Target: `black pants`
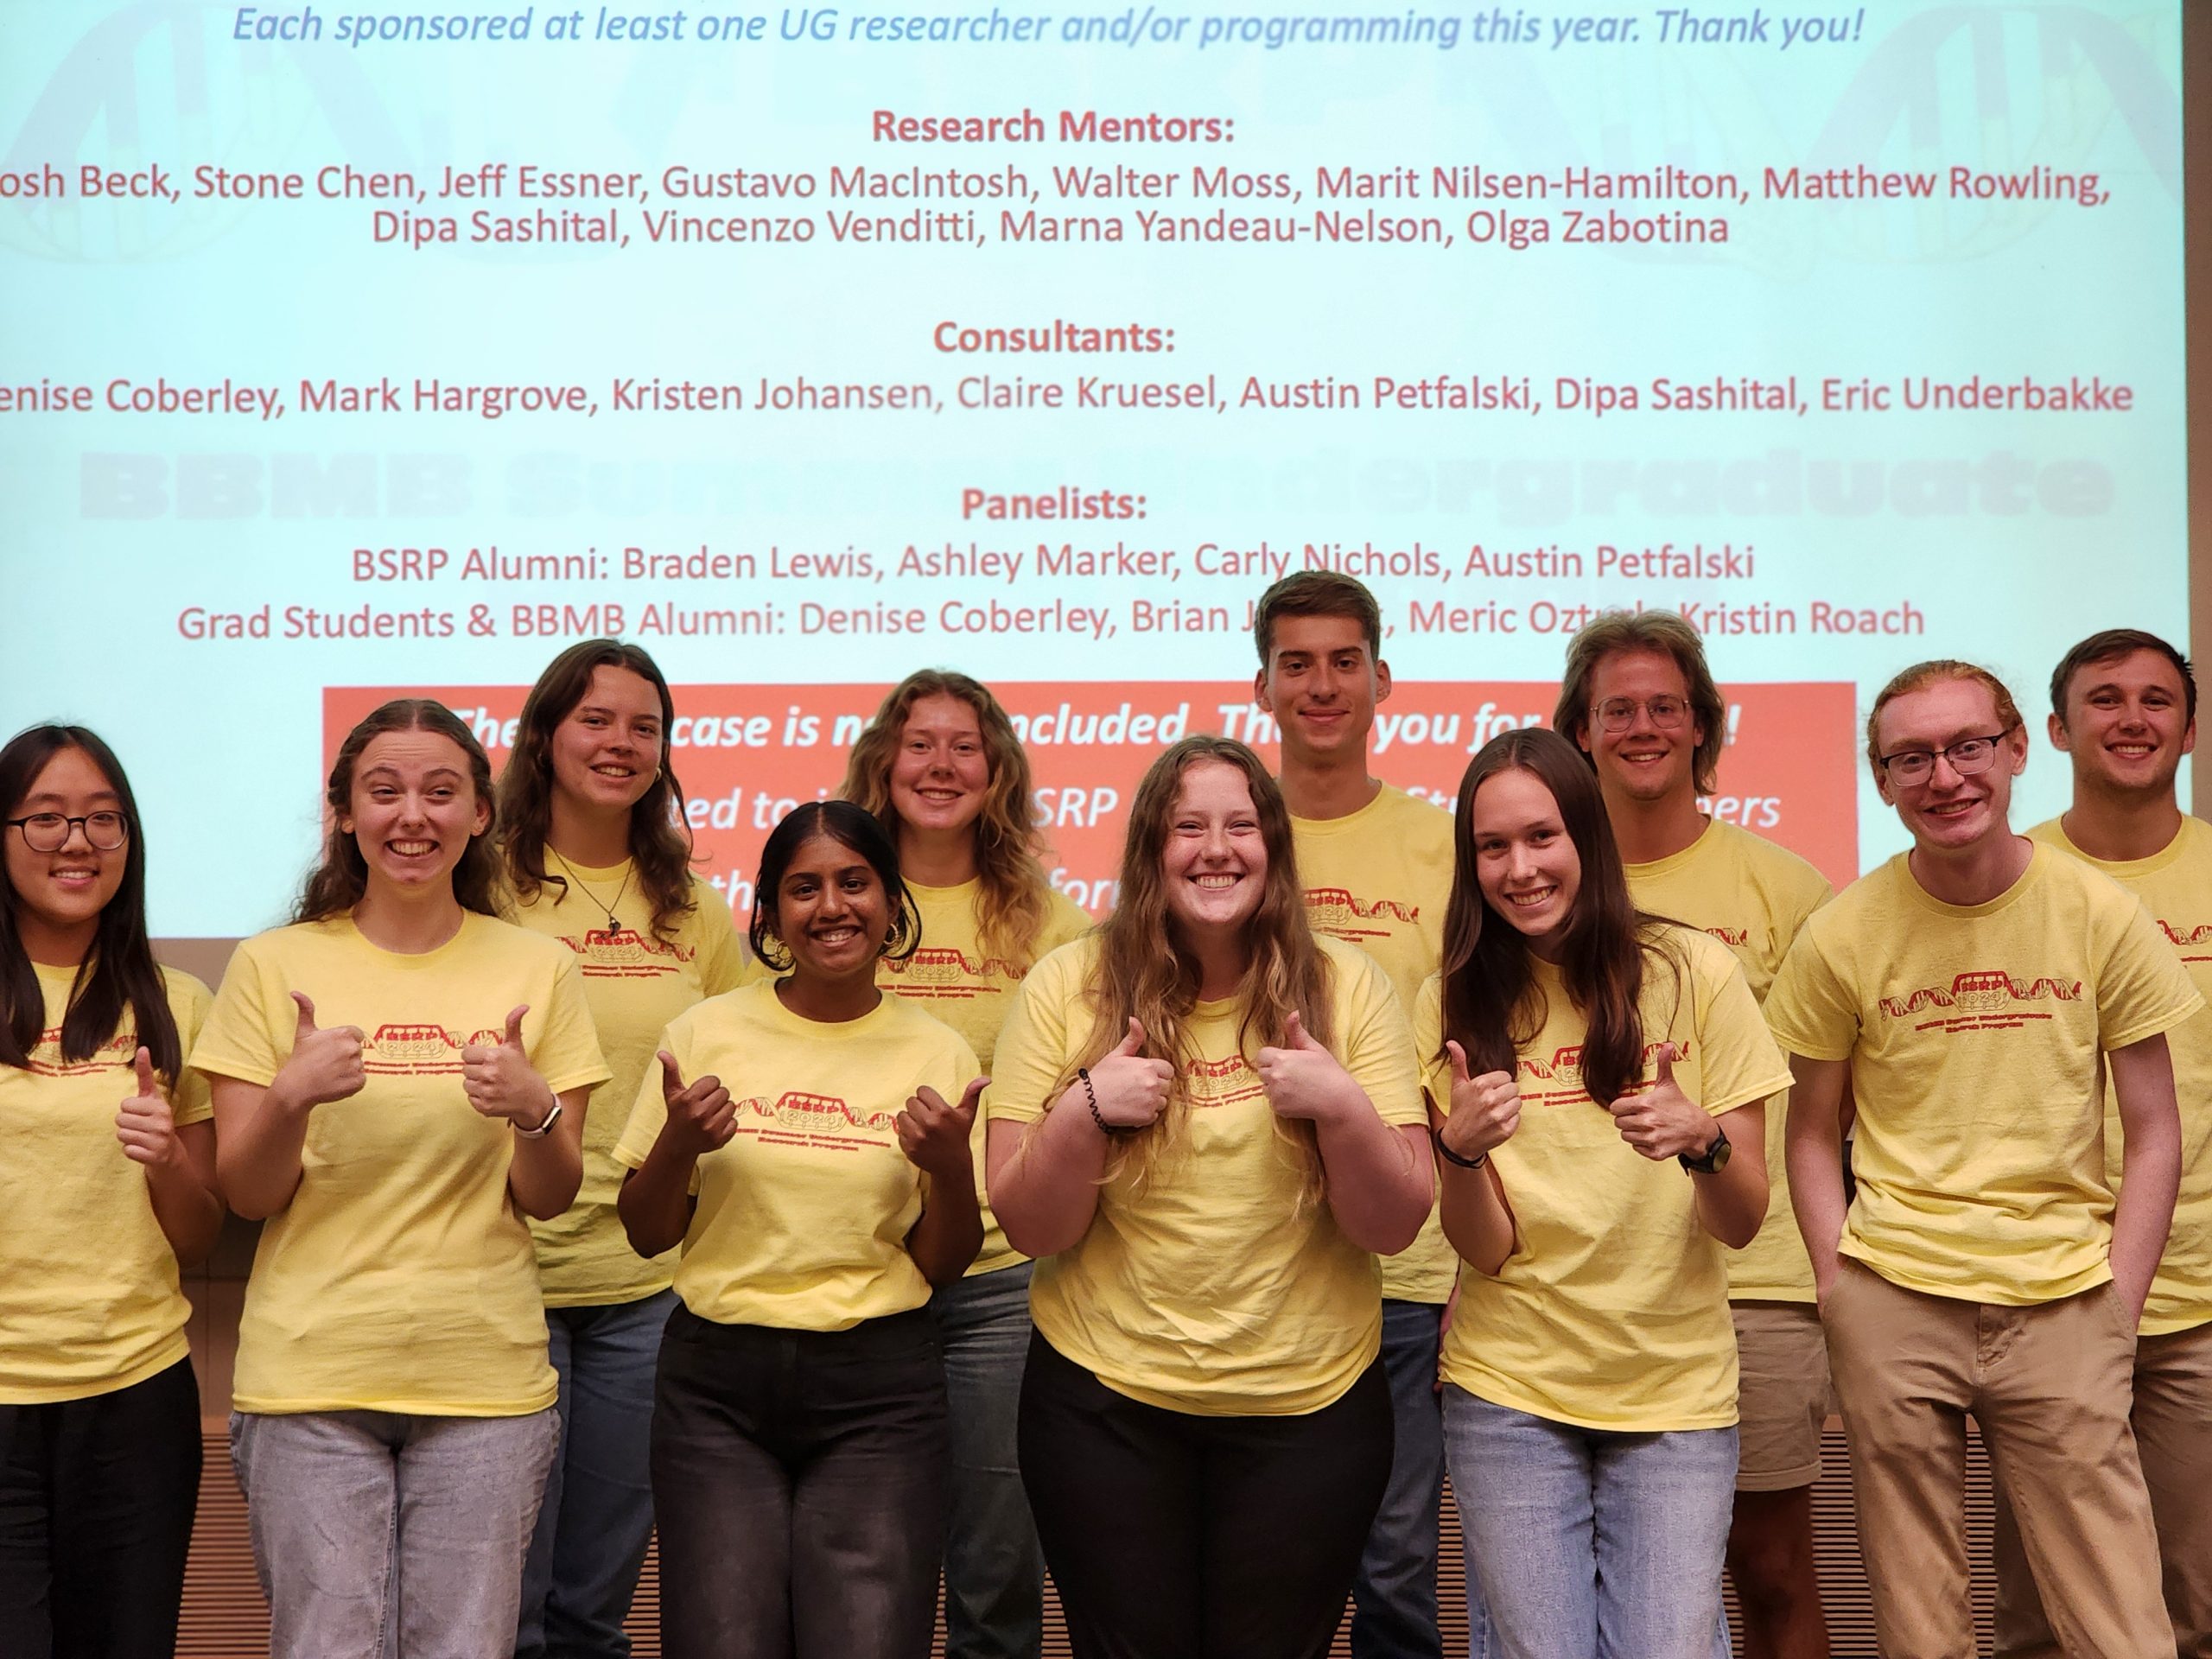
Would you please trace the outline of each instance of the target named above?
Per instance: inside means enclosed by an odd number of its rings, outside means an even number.
[[[200,1483],[202,1456],[196,1380],[187,1359],[142,1382],[91,1397],[44,1405],[0,1405],[0,1655],[8,1659],[170,1659],[175,1647],[185,1567]]]
[[[1295,1659],[1325,1654],[1343,1614],[1368,1535],[1384,1492],[1393,1456],[1393,1408],[1382,1364],[1370,1365],[1343,1398],[1319,1411],[1296,1416],[1206,1417],[1144,1405],[1109,1389],[1038,1336],[1032,1340],[1020,1403],[1020,1451],[1023,1478],[1078,1659]]]
[[[679,1307],[671,1316],[659,1352],[650,1465],[659,1542],[663,1638],[669,1659],[919,1659],[930,1651],[944,1533],[950,1452],[944,1374],[934,1324],[926,1308],[871,1321],[841,1332],[821,1332],[715,1324]]]

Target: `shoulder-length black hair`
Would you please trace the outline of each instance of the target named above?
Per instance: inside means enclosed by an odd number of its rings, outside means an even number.
[[[354,836],[341,830],[340,823],[351,810],[351,792],[359,758],[372,738],[391,732],[424,731],[444,736],[454,742],[467,759],[473,791],[493,813],[485,830],[472,836],[452,874],[454,896],[465,909],[494,918],[499,914],[497,857],[492,843],[497,821],[488,758],[469,727],[439,701],[427,698],[398,698],[378,706],[356,725],[342,742],[327,779],[325,797],[327,829],[318,866],[310,873],[292,916],[295,922],[321,921],[352,911],[366,892],[367,866]]]
[[[630,810],[627,842],[640,887],[652,906],[652,932],[664,941],[671,940],[695,907],[690,867],[691,845],[683,816],[685,798],[672,766],[673,705],[670,686],[650,655],[639,646],[607,638],[582,641],[563,652],[543,671],[524,703],[510,760],[498,780],[499,842],[516,897],[529,903],[550,880],[567,893],[568,880],[545,868],[545,847],[551,819],[552,773],[550,751],[554,732],[586,696],[594,671],[605,665],[626,670],[649,683],[658,695],[662,719],[661,756],[655,779]]]
[[[1479,887],[1472,812],[1474,796],[1484,781],[1506,770],[1526,770],[1550,791],[1580,861],[1579,890],[1565,926],[1559,963],[1567,994],[1587,1023],[1580,1067],[1587,1093],[1600,1103],[1618,1099],[1640,1082],[1644,1058],[1640,1001],[1654,918],[1638,911],[1629,894],[1624,873],[1594,772],[1568,740],[1548,729],[1528,727],[1503,734],[1484,745],[1470,764],[1459,786],[1454,832],[1454,879],[1446,918],[1442,982],[1444,1034],[1463,1045],[1473,1071],[1516,1071],[1517,1049],[1541,1031],[1547,1013],[1525,938],[1511,921],[1491,910]]]
[[[77,970],[62,1027],[61,1049],[65,1060],[83,1062],[114,1037],[127,1007],[140,1044],[149,1050],[156,1069],[174,1088],[182,1065],[181,1047],[162,974],[151,952],[145,913],[145,853],[140,817],[127,777],[111,749],[92,731],[79,726],[43,724],[22,730],[0,749],[0,808],[13,817],[50,760],[67,749],[79,750],[96,766],[117,796],[128,827],[122,883],[99,915],[93,946]],[[0,861],[0,1065],[25,1068],[44,1030],[44,996],[21,936],[16,918],[21,903]]]
[[[912,895],[904,883],[895,842],[874,816],[856,804],[838,798],[804,803],[785,816],[771,832],[761,851],[747,938],[756,958],[779,973],[790,969],[793,959],[777,932],[777,893],[799,848],[811,836],[824,836],[861,855],[876,873],[895,907],[894,921],[880,954],[892,961],[911,957],[921,942],[921,924]]]

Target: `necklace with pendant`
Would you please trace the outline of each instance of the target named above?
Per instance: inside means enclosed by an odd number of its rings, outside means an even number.
[[[607,926],[603,932],[588,929],[587,942],[611,942],[622,928],[614,911],[626,893],[634,870],[634,860],[625,872],[622,883],[612,903],[601,899],[582,879],[575,868],[564,856],[549,844],[548,848],[578,890],[607,913]]]

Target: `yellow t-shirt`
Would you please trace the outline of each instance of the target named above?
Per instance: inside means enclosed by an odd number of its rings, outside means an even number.
[[[1692,845],[1664,859],[1624,867],[1631,895],[1639,908],[1705,931],[1730,948],[1741,967],[1755,998],[1763,1003],[1792,941],[1807,917],[1834,896],[1825,877],[1802,857],[1735,825],[1712,821]],[[1784,1155],[1787,1090],[1769,1097],[1765,1115],[1770,1200],[1766,1218],[1752,1243],[1726,1258],[1732,1298],[1812,1303],[1816,1300],[1811,1264],[1789,1203]]]
[[[138,1040],[128,1006],[114,1038],[82,1061],[64,1060],[60,1036],[76,969],[34,964],[46,1008],[41,1033],[24,1069],[0,1066],[0,1405],[38,1404],[90,1397],[143,1382],[187,1357],[189,1306],[181,1294],[175,1253],[152,1212],[143,1166],[130,1159],[116,1137],[115,1119],[121,1103],[138,1092],[134,1068]],[[207,987],[188,975],[164,968],[166,995],[188,1066],[170,1094],[175,1123],[201,1122],[212,1115],[207,1085],[188,1065],[210,1000]]]
[[[1421,984],[1440,967],[1445,914],[1454,876],[1453,822],[1450,812],[1385,785],[1367,805],[1343,817],[1321,821],[1292,817],[1295,856],[1313,929],[1360,947],[1382,967],[1403,1010],[1411,1010]],[[1458,1260],[1433,1211],[1412,1246],[1382,1262],[1382,1295],[1394,1300],[1441,1304],[1448,1299],[1457,1274]]]
[[[922,923],[920,947],[906,962],[884,961],[878,972],[879,986],[912,1001],[960,1034],[976,1054],[982,1071],[988,1072],[995,1054],[997,1037],[1022,976],[1003,957],[986,954],[978,935],[976,912],[980,880],[938,888],[908,881]],[[978,1111],[973,1147],[985,1234],[982,1248],[968,1276],[1012,1267],[1027,1259],[1008,1244],[983,1192],[987,1114]],[[1062,894],[1053,892],[1042,929],[1028,957],[1033,962],[1090,931],[1093,918]]]
[[[512,1007],[528,1004],[522,1031],[531,1063],[556,1095],[607,1078],[573,956],[556,943],[505,922],[470,912],[454,938],[429,953],[390,953],[365,940],[348,917],[282,927],[244,941],[234,955],[192,1061],[200,1071],[267,1086],[290,1057],[298,1023],[294,989],[313,1000],[318,1027],[357,1026],[365,1033],[365,1087],[352,1096],[311,1108],[295,1194],[264,1227],[245,1292],[234,1386],[238,1411],[278,1414],[364,1408],[453,1417],[523,1415],[550,1406],[556,1395],[531,1235],[507,1189],[514,1135],[507,1122],[479,1115],[462,1091],[461,1047],[498,1039]]]
[[[663,1038],[687,1084],[714,1074],[736,1101],[736,1133],[729,1143],[697,1160],[692,1188],[696,1202],[673,1281],[690,1312],[715,1323],[833,1332],[923,1306],[931,1288],[904,1243],[926,1202],[927,1179],[900,1151],[893,1125],[910,1095],[926,1084],[951,1103],[978,1073],[972,1052],[957,1033],[898,997],[887,996],[861,1019],[831,1025],[803,1018],[783,1006],[772,982],[759,981],[696,1005],[675,1019]],[[658,1071],[645,1078],[613,1155],[626,1168],[642,1167],[667,1120]]]
[[[2140,1330],[2146,1334],[2167,1334],[2212,1322],[2212,1011],[2202,1011],[2167,1032],[2182,1127],[2183,1154],[2180,1190],[2168,1243],[2147,1297]],[[2185,816],[2180,831],[2165,849],[2139,861],[2107,861],[2091,859],[2066,837],[2061,820],[2054,818],[2027,831],[2030,836],[2082,861],[2137,894],[2201,994],[2212,1001],[2212,824]],[[2121,1176],[2122,1133],[2115,1096],[2107,1084],[2105,1156],[2107,1181],[2117,1194]]]
[[[1738,1364],[1724,1249],[1696,1217],[1694,1181],[1674,1159],[1648,1160],[1624,1141],[1613,1116],[1583,1088],[1578,1062],[1587,1027],[1554,968],[1537,961],[1535,979],[1547,995],[1545,1025],[1517,1053],[1522,1111],[1517,1133],[1491,1154],[1517,1223],[1517,1244],[1496,1278],[1467,1269],[1441,1361],[1446,1379],[1484,1400],[1549,1420],[1608,1431],[1654,1432],[1727,1427],[1738,1421]],[[1670,1041],[1679,1052],[1673,1076],[1684,1094],[1715,1116],[1770,1096],[1789,1084],[1788,1064],[1770,1037],[1740,967],[1724,946],[1691,928],[1657,927],[1639,1004],[1644,1034],[1644,1083],[1655,1078],[1656,1052]],[[1426,1058],[1442,1045],[1440,979],[1424,986],[1415,1020],[1415,1040]],[[1449,1109],[1449,1064],[1426,1061],[1425,1087],[1440,1106]]]
[[[1188,1093],[1187,1141],[1166,1152],[1141,1189],[1126,1173],[1102,1187],[1093,1223],[1072,1249],[1038,1262],[1031,1306],[1037,1328],[1058,1351],[1116,1391],[1153,1406],[1200,1415],[1295,1415],[1323,1408],[1343,1395],[1379,1352],[1381,1313],[1376,1259],[1344,1237],[1325,1203],[1300,1209],[1303,1174],[1239,1040],[1237,1006],[1228,1001],[1198,1003],[1186,1028],[1194,1052],[1183,1059],[1181,1085]],[[1087,938],[1062,948],[1040,962],[1024,982],[1001,1038],[989,1099],[994,1115],[1025,1123],[1041,1118],[1085,1053],[1092,1021],[1086,990],[1098,946]],[[1357,949],[1322,938],[1333,978],[1333,1051],[1390,1125],[1425,1122],[1407,1024],[1382,970]]]
[[[1769,996],[1764,1013],[1777,1040],[1791,1053],[1852,1063],[1857,1192],[1841,1233],[1840,1251],[1907,1288],[1981,1303],[2026,1306],[2068,1297],[2107,1281],[2112,1198],[2104,1167],[2101,1053],[2180,1027],[2205,1005],[2139,902],[2110,879],[2038,843],[2024,874],[1999,898],[1971,907],[1943,904],[1920,887],[1902,853],[1856,882],[1806,922]]]
[[[653,936],[651,903],[635,880],[630,860],[610,868],[563,864],[549,855],[545,865],[556,877],[574,873],[567,893],[550,880],[532,903],[516,905],[512,917],[521,926],[559,940],[575,955],[603,1056],[613,1075],[593,1094],[585,1123],[582,1186],[572,1208],[550,1222],[531,1221],[544,1302],[549,1306],[597,1306],[635,1301],[665,1288],[672,1281],[676,1255],[644,1261],[631,1249],[614,1206],[624,1173],[611,1155],[643,1077],[659,1076],[656,1056],[660,1033],[686,1007],[739,984],[745,958],[723,897],[703,880],[691,882],[695,907],[666,943]],[[608,930],[605,899],[613,901],[617,929]]]

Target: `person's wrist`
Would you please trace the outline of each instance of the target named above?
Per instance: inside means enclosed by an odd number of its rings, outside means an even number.
[[[1487,1164],[1491,1149],[1485,1148],[1470,1154],[1452,1147],[1444,1132],[1432,1130],[1433,1139],[1440,1156],[1450,1165],[1465,1169],[1479,1169]]]

